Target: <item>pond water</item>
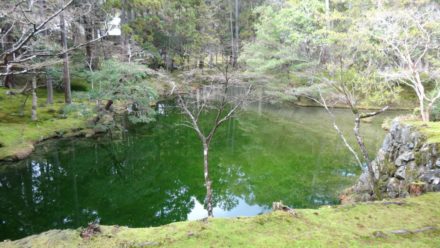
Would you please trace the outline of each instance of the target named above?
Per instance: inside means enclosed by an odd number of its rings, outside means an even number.
[[[157,121],[152,124],[130,128],[127,132],[90,139],[65,139],[46,142],[38,145],[35,153],[27,159],[16,163],[0,165],[0,240],[18,238],[52,229],[76,228],[98,219],[104,225],[118,224],[133,227],[156,226],[172,222],[198,219],[208,216],[203,205],[205,194],[203,174],[201,145],[193,130],[178,124],[185,120],[172,106],[166,107],[162,106]],[[251,216],[269,211],[273,201],[280,201],[294,208],[313,208],[321,205],[338,203],[337,195],[343,189],[351,185],[360,173],[359,168],[336,134],[325,111],[320,108],[266,106],[262,108],[250,107],[220,128],[213,141],[210,153],[210,168],[213,185],[214,217]],[[395,116],[398,112],[390,112],[374,119],[372,123],[363,123],[362,131],[366,138],[366,142],[372,153],[376,151],[386,133],[380,127],[383,118]],[[340,126],[351,139],[352,117],[347,110],[334,110]]]

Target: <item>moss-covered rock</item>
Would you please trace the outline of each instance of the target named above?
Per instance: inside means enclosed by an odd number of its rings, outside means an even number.
[[[382,197],[407,197],[411,192],[411,185],[415,182],[422,182],[426,184],[423,191],[435,191],[440,190],[440,175],[438,178],[436,170],[440,171],[440,167],[437,169],[436,165],[440,163],[438,159],[439,144],[435,142],[437,138],[436,124],[429,123],[423,124],[402,118],[396,118],[390,125],[389,132],[385,138],[383,144],[372,163],[375,176],[376,194],[371,194],[372,184],[371,180],[366,180],[369,178],[368,171],[364,173],[350,192],[355,195],[349,199],[358,200],[370,200]]]

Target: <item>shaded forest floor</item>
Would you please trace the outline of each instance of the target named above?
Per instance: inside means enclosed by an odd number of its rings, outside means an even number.
[[[64,94],[57,91],[54,95],[54,104],[50,105],[46,105],[46,93],[44,89],[37,92],[38,98],[38,121],[31,121],[31,108],[32,100],[30,95],[26,102],[26,95],[10,95],[6,94],[7,89],[1,88],[0,91],[0,160],[10,159],[21,159],[27,156],[33,149],[33,144],[39,141],[64,134],[73,130],[84,128],[86,125],[87,113],[90,113],[89,105],[78,102],[67,108],[64,107]],[[24,101],[27,104],[23,105]]]
[[[214,219],[173,223],[165,226],[150,228],[132,228],[112,226],[101,226],[101,232],[87,239],[80,238],[81,230],[54,230],[22,239],[14,242],[8,241],[0,243],[0,247],[130,247],[153,247],[157,246],[170,247],[440,247],[440,209],[438,205],[440,198],[440,193],[429,193],[418,197],[366,203],[360,203],[355,205],[325,206],[318,209],[304,209],[298,210],[296,215],[279,211],[254,217],[223,219]]]

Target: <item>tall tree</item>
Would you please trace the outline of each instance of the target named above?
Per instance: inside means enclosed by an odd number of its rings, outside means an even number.
[[[64,12],[61,12],[59,16],[60,24],[61,43],[63,51],[62,53],[63,63],[63,83],[64,87],[65,103],[67,104],[72,104],[71,85],[70,77],[69,60],[68,48],[67,39],[67,30],[65,24]],[[64,0],[60,0],[60,1],[62,5],[64,4]]]

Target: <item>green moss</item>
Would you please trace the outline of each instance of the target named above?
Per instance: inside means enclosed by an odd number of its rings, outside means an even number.
[[[414,153],[415,158],[415,162],[417,166],[423,165],[424,164],[424,160],[422,154],[418,151]]]
[[[393,175],[396,171],[397,169],[394,163],[391,162],[387,159],[384,160],[384,164],[383,171],[380,173],[383,175]]]
[[[3,146],[0,146],[0,160],[29,152],[33,143],[49,138],[57,134],[57,132],[67,132],[73,129],[86,126],[86,118],[77,112],[69,113],[66,118],[61,118],[58,112],[64,108],[63,98],[63,94],[58,92],[54,95],[54,105],[46,105],[45,90],[38,91],[38,121],[31,121],[31,98],[27,100],[26,105],[22,107],[26,97],[22,95],[6,95],[6,89],[0,89],[0,95],[3,97],[0,101],[0,142]]]
[[[102,226],[102,233],[87,240],[81,240],[79,230],[51,231],[17,241],[0,243],[0,247],[146,247],[151,246],[174,247],[440,247],[440,239],[440,210],[437,205],[440,200],[440,193],[429,193],[419,197],[394,200],[392,202],[404,202],[400,205],[378,202],[332,207],[326,206],[317,210],[309,209],[297,210],[297,216],[283,212],[276,212],[253,217],[224,219],[210,219],[206,221],[192,221],[175,223],[164,226],[152,228],[133,228],[110,226]],[[403,235],[393,234],[396,230],[418,231],[425,227],[435,228],[421,232],[409,232]]]
[[[415,127],[416,128],[427,138],[427,142],[431,144],[438,143],[440,143],[440,122],[426,122],[410,120],[408,120],[404,122]]]

